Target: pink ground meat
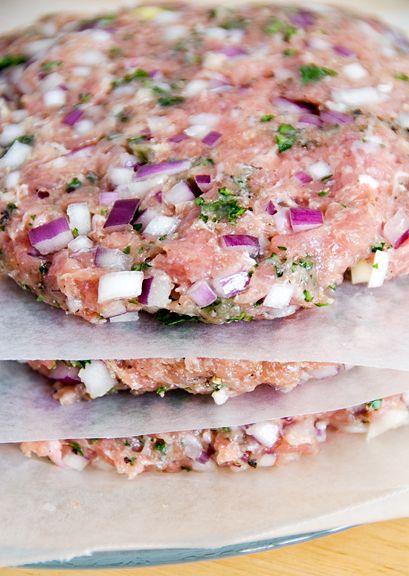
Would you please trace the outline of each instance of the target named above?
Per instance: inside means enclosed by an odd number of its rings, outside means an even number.
[[[214,323],[288,316],[300,307],[329,305],[346,272],[352,268],[352,279],[374,286],[409,271],[409,206],[407,165],[409,114],[407,91],[409,76],[409,42],[382,23],[330,9],[320,13],[293,7],[200,8],[181,4],[166,8],[145,7],[125,10],[90,20],[61,16],[47,18],[29,30],[0,39],[1,154],[0,163],[0,248],[3,269],[17,282],[44,301],[93,322],[135,319],[137,310],[158,311],[165,324],[189,316]],[[353,269],[359,263],[364,273],[358,278]]]

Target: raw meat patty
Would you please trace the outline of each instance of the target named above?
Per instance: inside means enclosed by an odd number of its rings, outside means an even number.
[[[222,404],[230,397],[254,390],[260,384],[269,384],[279,391],[287,392],[311,378],[323,378],[335,376],[344,366],[335,364],[307,362],[297,363],[257,362],[244,360],[236,361],[205,358],[163,359],[150,358],[133,360],[61,361],[33,361],[27,362],[31,367],[54,381],[55,393],[54,397],[64,404],[69,404],[78,400],[100,397],[112,391],[127,390],[137,395],[147,392],[154,392],[163,397],[167,391],[174,389],[182,389],[194,394],[211,394],[217,404]]]
[[[44,301],[93,322],[136,320],[138,311],[159,312],[162,322],[171,323],[192,317],[213,323],[280,317],[292,314],[297,308],[329,305],[347,270],[352,269],[352,280],[376,287],[389,278],[409,272],[408,137],[409,44],[402,36],[374,19],[358,17],[329,8],[319,12],[289,7],[202,8],[180,4],[169,7],[138,7],[88,20],[60,15],[44,19],[29,30],[0,39],[0,147],[0,247],[3,268],[15,281]]]
[[[314,454],[318,452],[320,443],[327,441],[327,432],[339,431],[353,433],[367,433],[368,440],[386,431],[409,423],[408,399],[402,396],[394,396],[383,400],[376,400],[354,408],[313,415],[282,419],[237,427],[212,430],[201,430],[115,439],[69,440],[21,443],[21,450],[28,456],[35,455],[48,458],[58,466],[82,470],[89,464],[97,466],[112,467],[118,472],[132,478],[145,471],[176,472],[182,470],[208,471],[220,466],[236,470],[260,467],[270,467],[293,461],[305,454]]]

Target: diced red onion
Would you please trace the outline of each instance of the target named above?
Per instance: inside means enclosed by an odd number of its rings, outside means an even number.
[[[172,289],[173,289],[173,284],[169,276],[163,272],[159,272],[154,276],[144,279],[142,286],[142,292],[138,299],[141,304],[160,308],[164,308],[168,305],[170,301],[169,297]]]
[[[188,135],[183,132],[173,136],[168,139],[168,142],[178,143],[187,139],[188,139]]]
[[[334,52],[335,52],[339,55],[345,57],[350,57],[355,56],[355,52],[352,51],[352,50],[345,46],[341,45],[334,45],[333,48]]]
[[[227,248],[232,248],[243,247],[247,249],[250,255],[255,256],[260,252],[260,246],[258,238],[254,236],[242,234],[229,234],[222,236],[223,245]]]
[[[180,181],[173,186],[170,190],[166,192],[165,197],[166,201],[175,205],[181,203],[194,200],[195,196],[191,189],[186,181]]]
[[[99,193],[99,203],[102,205],[110,205],[112,204],[118,199],[119,195],[117,191],[110,192],[106,191],[104,191]]]
[[[163,199],[162,191],[159,190],[159,191],[155,193],[154,198],[159,202],[157,203],[162,203]]]
[[[211,179],[210,175],[197,175],[189,179],[189,185],[191,189],[195,196],[199,196],[203,193],[207,191],[211,188]]]
[[[402,245],[406,240],[405,236],[409,228],[409,217],[406,213],[404,209],[400,208],[384,225],[383,233],[386,239],[392,244],[395,249]]]
[[[340,124],[345,125],[349,124],[354,123],[354,119],[351,115],[345,114],[341,112],[329,110],[330,111],[324,111],[320,113],[320,117],[323,122],[329,124],[335,125]]]
[[[233,88],[233,86],[226,80],[228,79],[222,79],[216,78],[212,80],[211,80],[208,87],[208,90],[212,92],[222,92],[227,91]]]
[[[307,173],[304,171],[300,171],[296,173],[295,176],[299,181],[300,183],[305,184],[309,183],[312,181],[312,177]]]
[[[140,202],[138,199],[132,198],[126,199],[116,200],[112,208],[104,225],[104,229],[111,228],[119,229],[124,227],[130,224],[133,219]]]
[[[102,268],[109,268],[119,270],[129,270],[131,266],[132,262],[132,258],[126,254],[122,251],[117,249],[109,249],[102,246],[98,246],[95,253],[95,257],[94,261],[96,266]]]
[[[292,112],[296,112],[302,110],[306,110],[306,107],[303,106],[289,99],[282,97],[275,97],[277,98],[273,98],[273,103],[279,110]]]
[[[197,459],[197,461],[203,464],[207,463],[210,458],[210,456],[207,452],[203,451],[202,451],[200,455]]]
[[[321,125],[321,121],[320,117],[312,114],[303,114],[299,117],[298,122],[298,124],[307,125],[312,125],[318,127],[322,126]]]
[[[272,201],[270,200],[268,204],[267,203],[266,211],[268,214],[273,215],[277,213],[277,210],[274,205]]]
[[[84,113],[85,112],[81,109],[79,108],[75,108],[65,115],[62,121],[62,123],[67,125],[68,126],[74,126],[82,117]]]
[[[100,277],[98,289],[98,303],[100,304],[111,300],[122,299],[128,299],[137,297],[141,294],[143,278],[143,273],[139,271],[121,271],[117,272],[111,272]]]
[[[187,295],[201,308],[208,306],[214,302],[217,298],[216,293],[212,289],[206,280],[201,280],[196,282],[191,286],[187,292]]]
[[[69,366],[62,363],[58,363],[56,367],[52,369],[48,375],[49,379],[56,380],[68,383],[75,383],[81,381],[78,375],[79,371],[79,368],[74,366]]]
[[[291,226],[294,231],[302,231],[307,230],[321,226],[323,223],[323,215],[321,211],[317,209],[297,208],[290,208],[289,212],[290,214],[290,220]]]
[[[236,273],[225,277],[219,278],[214,279],[213,284],[217,294],[222,297],[228,298],[236,295],[245,290],[250,282],[250,278],[247,272],[243,271],[243,272]]]
[[[304,28],[312,26],[315,22],[315,14],[308,10],[300,9],[297,13],[291,16],[290,21],[293,25],[298,26]]]
[[[222,48],[219,52],[223,54],[229,58],[233,58],[247,54],[246,50],[238,46],[225,46],[227,47]]]
[[[398,239],[395,243],[394,246],[395,249],[397,249],[403,244],[404,244],[409,237],[409,229],[407,229]]]
[[[211,147],[215,146],[221,137],[221,133],[220,133],[216,131],[210,131],[202,140],[203,143],[208,146]]]
[[[188,170],[191,166],[190,160],[181,160],[179,161],[164,162],[157,164],[150,164],[142,166],[138,169],[136,175],[137,179],[144,179],[161,174],[168,175],[173,175]]]
[[[61,217],[47,223],[31,229],[28,233],[31,245],[34,247],[43,255],[49,254],[65,248],[73,238],[72,232],[69,227],[68,221],[66,217]]]

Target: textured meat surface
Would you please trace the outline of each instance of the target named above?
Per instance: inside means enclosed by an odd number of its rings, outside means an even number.
[[[354,433],[366,433],[370,439],[386,431],[409,423],[409,413],[406,399],[401,396],[394,396],[383,400],[378,400],[352,408],[328,413],[288,418],[231,428],[201,430],[115,439],[71,440],[45,442],[30,442],[21,444],[23,454],[47,457],[55,464],[65,468],[84,469],[88,464],[100,467],[114,468],[117,472],[132,478],[145,471],[176,472],[182,470],[208,471],[218,467],[226,467],[234,470],[281,465],[298,459],[302,456],[316,454],[321,444],[335,431]]]
[[[409,44],[403,37],[376,20],[358,18],[331,8],[320,13],[289,7],[202,8],[182,5],[135,8],[89,20],[63,16],[49,17],[30,30],[0,40],[0,144],[3,156],[0,160],[0,243],[2,266],[11,277],[45,301],[93,322],[136,319],[126,312],[165,310],[215,323],[287,316],[299,308],[328,305],[347,270],[364,260],[370,266],[365,280],[374,285],[369,273],[386,279],[409,272],[407,236],[409,213],[407,164],[409,115],[407,96],[409,76]],[[53,235],[46,250],[41,244],[43,225],[68,216],[64,240]],[[118,201],[134,199],[134,210],[118,219]],[[109,295],[102,297],[101,285],[109,279]],[[81,204],[83,219],[71,215]],[[383,251],[382,270],[378,271],[378,252]],[[294,215],[306,209],[297,225]]]
[[[127,390],[135,394],[154,392],[162,396],[168,391],[174,389],[183,389],[194,394],[215,394],[215,398],[221,403],[231,397],[251,391],[260,384],[268,384],[280,391],[287,392],[311,378],[322,378],[334,376],[342,369],[342,365],[309,362],[295,363],[288,363],[223,360],[209,358],[149,359],[97,361],[104,364],[114,379],[113,390]],[[63,403],[69,403],[90,396],[86,386],[80,381],[83,373],[79,362],[45,361],[30,361],[29,365],[42,374],[54,380],[56,390],[55,397]]]

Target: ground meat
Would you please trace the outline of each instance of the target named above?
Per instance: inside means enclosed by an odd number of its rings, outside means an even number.
[[[164,359],[149,358],[132,360],[78,361],[69,362],[59,361],[33,361],[27,362],[31,367],[54,381],[55,398],[65,405],[81,399],[94,398],[116,390],[127,390],[137,395],[147,392],[154,392],[163,397],[167,391],[174,389],[183,389],[190,393],[199,394],[212,394],[217,404],[222,404],[230,397],[254,390],[259,384],[268,384],[280,391],[287,392],[311,378],[323,378],[335,376],[344,367],[338,364],[307,362],[295,362],[287,363],[226,360],[206,358]],[[109,383],[104,387],[105,377]]]
[[[394,396],[383,400],[377,400],[352,408],[327,413],[283,419],[237,427],[161,434],[115,439],[68,440],[45,442],[28,442],[21,444],[22,451],[28,456],[35,455],[48,458],[58,466],[82,470],[88,465],[113,467],[119,473],[132,478],[145,471],[176,472],[182,470],[208,471],[220,466],[235,470],[280,465],[296,460],[302,456],[316,454],[320,444],[326,441],[328,432],[339,431],[353,433],[367,433],[368,438],[372,438],[386,431],[409,423],[408,399],[403,396]]]
[[[27,31],[0,39],[1,156],[0,161],[0,250],[3,269],[16,281],[33,292],[42,300],[91,321],[135,320],[139,309],[157,313],[166,324],[191,317],[214,323],[287,316],[298,308],[329,305],[347,270],[352,269],[352,280],[379,286],[386,279],[409,272],[409,206],[407,166],[409,114],[406,85],[409,80],[408,43],[400,34],[374,19],[357,17],[332,9],[318,12],[292,7],[206,8],[177,4],[168,7],[139,7],[89,20],[58,15],[48,18]]]

